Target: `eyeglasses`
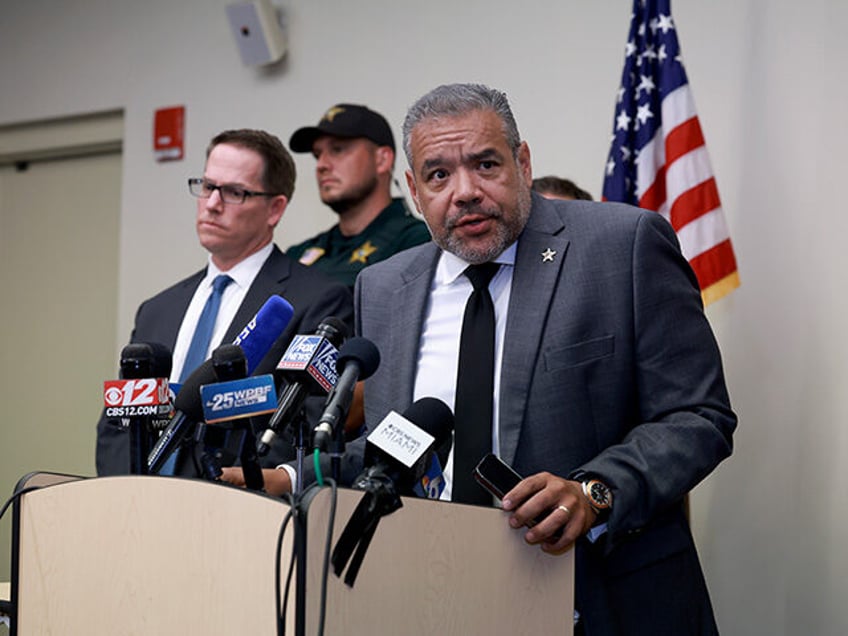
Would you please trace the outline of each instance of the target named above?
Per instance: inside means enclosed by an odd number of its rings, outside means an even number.
[[[218,190],[221,200],[226,203],[237,204],[243,203],[249,197],[261,196],[270,197],[277,196],[276,194],[249,190],[235,186],[229,185],[216,185],[202,178],[188,178],[188,184],[190,193],[197,198],[209,198],[214,191]]]

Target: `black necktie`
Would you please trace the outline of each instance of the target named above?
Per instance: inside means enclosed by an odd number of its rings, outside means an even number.
[[[489,283],[500,267],[496,262],[469,266],[464,273],[471,282],[474,289],[466,304],[460,342],[455,405],[455,426],[452,501],[481,505],[492,505],[492,498],[473,478],[473,469],[484,455],[491,452],[494,382],[495,320],[493,301],[488,290]]]

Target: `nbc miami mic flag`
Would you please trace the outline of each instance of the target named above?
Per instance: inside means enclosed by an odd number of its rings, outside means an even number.
[[[612,141],[605,172],[602,199],[628,203],[659,212],[669,221],[676,231],[682,250],[697,276],[705,305],[719,299],[740,285],[736,262],[718,192],[682,59],[669,0],[634,0],[633,16],[625,52],[625,62],[615,110]]]

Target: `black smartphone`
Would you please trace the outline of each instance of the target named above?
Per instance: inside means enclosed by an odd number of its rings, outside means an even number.
[[[496,455],[490,453],[483,457],[474,470],[473,474],[478,483],[500,500],[524,478]],[[546,517],[547,513],[526,522],[526,527],[532,527]],[[562,528],[555,533],[555,538],[562,534]]]
[[[474,478],[487,490],[497,498],[502,499],[504,495],[517,485],[523,478],[508,465],[495,455],[490,452],[481,460],[475,468],[473,474]]]

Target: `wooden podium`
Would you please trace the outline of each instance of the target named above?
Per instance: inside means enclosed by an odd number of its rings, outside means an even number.
[[[11,634],[241,634],[276,635],[275,559],[278,536],[290,508],[283,500],[210,482],[169,477],[127,476],[61,481],[24,494],[15,509],[11,597],[13,612]],[[522,633],[571,634],[573,607],[573,551],[554,558],[523,542],[523,532],[509,529],[503,511],[404,497],[401,509],[381,519],[353,588],[330,573],[326,593],[325,635]],[[305,634],[318,634],[322,568],[333,492],[325,487],[305,502],[306,544]],[[363,493],[339,489],[333,532],[333,546]],[[291,522],[282,537],[281,572],[285,578],[292,553],[293,531]],[[285,634],[295,634],[295,592],[290,592]],[[27,486],[44,476],[38,473],[20,485]]]

